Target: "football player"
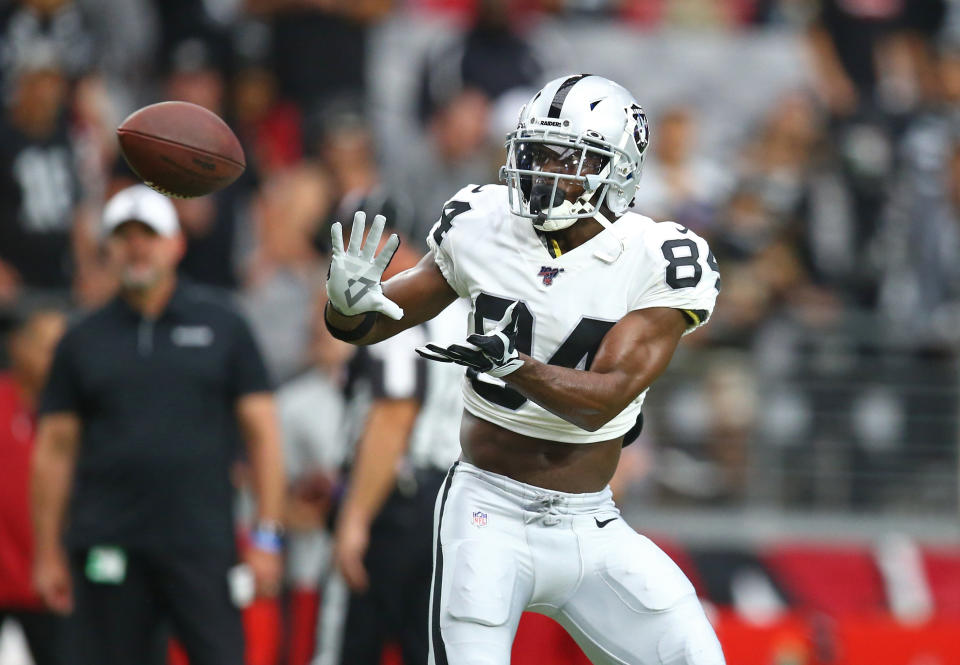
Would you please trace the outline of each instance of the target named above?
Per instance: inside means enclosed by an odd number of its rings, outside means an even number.
[[[645,114],[627,89],[603,77],[581,74],[552,80],[521,110],[518,128],[507,137],[503,185],[467,185],[448,202],[427,240],[431,251],[414,267],[381,284],[380,278],[399,242],[393,235],[377,255],[384,219],[376,217],[364,244],[364,214],[355,215],[349,244],[345,250],[340,225],[334,224],[326,322],[336,337],[369,345],[432,318],[460,296],[473,304],[466,343],[418,348],[427,359],[466,366],[460,460],[450,470],[436,502],[434,574],[430,621],[431,665],[506,665],[522,611],[542,612],[562,624],[594,664],[720,665],[724,655],[688,579],[661,550],[621,519],[608,489],[625,436],[637,422],[646,390],[666,368],[682,336],[708,321],[721,283],[716,263],[705,241],[677,223],[658,223],[630,211],[649,138]]]

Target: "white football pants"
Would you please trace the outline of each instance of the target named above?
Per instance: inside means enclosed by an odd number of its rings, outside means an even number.
[[[462,461],[453,465],[436,502],[434,529],[435,548],[430,620],[431,647],[429,665],[508,665],[513,641],[522,611],[534,611],[555,619],[565,628],[595,665],[724,665],[721,648],[690,583],[673,561],[648,539],[635,531],[620,518],[609,487],[597,493],[575,494],[544,490],[479,468]]]

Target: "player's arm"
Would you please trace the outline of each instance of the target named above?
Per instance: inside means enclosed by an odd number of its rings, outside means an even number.
[[[386,221],[382,215],[376,215],[367,238],[364,242],[365,212],[355,213],[349,243],[344,249],[341,224],[336,222],[332,228],[332,257],[327,283],[328,302],[324,310],[325,324],[334,337],[358,345],[374,344],[434,317],[458,297],[445,279],[430,252],[415,266],[395,276],[382,285],[380,280],[399,245],[398,235],[392,234],[379,254],[375,254]]]
[[[520,353],[523,365],[502,378],[508,385],[547,410],[587,431],[596,431],[619,414],[666,369],[688,324],[682,312],[673,308],[658,307],[630,312],[606,334],[589,369],[585,371],[545,364]]]
[[[279,526],[283,517],[286,487],[279,430],[273,396],[266,391],[242,395],[236,402],[236,415],[246,445],[257,503],[257,522],[251,535],[251,547],[246,551],[245,558],[253,572],[258,592],[263,595],[272,596],[278,592],[282,573],[282,565]]]
[[[279,523],[282,518],[285,494],[285,474],[283,464],[283,455],[275,404],[272,394],[267,392],[259,392],[244,395],[239,398],[236,405],[236,414],[244,439],[253,475],[253,484],[257,497],[257,514],[259,522]]]
[[[231,349],[227,364],[230,372],[229,388],[234,404],[234,415],[246,447],[251,473],[253,491],[256,497],[257,521],[250,534],[250,546],[246,548],[245,559],[253,573],[258,592],[265,595],[273,595],[279,590],[282,568],[280,523],[282,519],[286,489],[281,440],[276,407],[263,360],[249,327],[242,318],[236,317]]]
[[[372,406],[362,438],[358,443],[345,499],[337,523],[334,550],[335,561],[350,588],[356,591],[364,591],[368,585],[368,577],[363,563],[369,541],[370,527],[396,483],[397,466],[406,449],[420,406],[419,400],[411,399],[379,399]]]
[[[596,431],[617,415],[664,371],[689,323],[680,310],[667,307],[652,307],[631,311],[606,334],[590,367],[587,371],[545,364],[517,351],[515,345],[519,313],[514,302],[492,331],[486,334],[472,334],[467,339],[468,346],[455,344],[445,348],[430,344],[416,350],[429,360],[458,363],[501,379],[529,399],[563,419],[588,431]]]
[[[34,584],[47,606],[61,614],[72,610],[72,591],[66,557],[61,540],[67,503],[70,493],[75,470],[80,438],[80,421],[76,413],[60,412],[43,415],[38,422],[31,472],[31,510],[35,543]]]

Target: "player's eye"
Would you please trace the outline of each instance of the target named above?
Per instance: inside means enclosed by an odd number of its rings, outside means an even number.
[[[609,161],[609,157],[588,151],[584,159],[583,166],[580,173],[583,175],[591,174],[595,175],[600,173]]]
[[[519,169],[573,175],[597,174],[605,167],[609,158],[605,155],[587,150],[584,155],[584,148],[529,142],[518,142],[516,149],[516,164]]]
[[[518,142],[516,146],[515,152],[517,168],[524,170],[529,170],[533,169],[535,158],[535,150],[536,144],[522,142]]]

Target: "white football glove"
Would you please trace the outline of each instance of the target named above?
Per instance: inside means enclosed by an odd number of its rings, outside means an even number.
[[[516,310],[518,302],[514,302],[507,309],[504,315],[491,332],[484,335],[473,333],[466,339],[468,346],[453,344],[445,348],[432,344],[416,348],[417,353],[427,359],[441,362],[456,363],[497,378],[501,378],[520,368],[524,363],[516,349],[517,325],[520,313]]]
[[[381,252],[375,256],[376,249],[379,244],[385,224],[385,218],[382,214],[375,217],[367,238],[364,243],[365,212],[357,211],[354,217],[349,244],[345,252],[343,244],[342,227],[338,221],[331,227],[332,245],[332,256],[326,288],[329,301],[336,310],[345,315],[354,315],[377,311],[395,320],[401,319],[404,313],[401,307],[384,295],[380,281],[383,273],[390,262],[399,245],[399,239],[396,234],[392,234]]]

